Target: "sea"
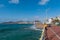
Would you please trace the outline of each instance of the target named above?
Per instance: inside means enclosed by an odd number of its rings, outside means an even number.
[[[0,40],[39,40],[40,36],[41,38],[42,29],[37,29],[34,24],[0,24]]]

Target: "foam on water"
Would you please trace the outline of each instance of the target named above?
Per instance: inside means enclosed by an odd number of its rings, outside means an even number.
[[[41,29],[39,29],[34,25],[29,28],[35,30],[40,30],[41,32]]]
[[[42,30],[35,27],[37,26],[34,25],[28,28],[23,28],[26,29],[37,30]]]

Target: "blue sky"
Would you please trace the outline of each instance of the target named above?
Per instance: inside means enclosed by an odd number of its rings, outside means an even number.
[[[13,21],[16,20],[14,21],[19,20],[28,20],[39,19],[43,20],[46,16],[46,10],[48,10],[47,16],[48,15],[47,17],[49,18],[57,16],[60,16],[60,0],[0,0],[0,21]],[[3,19],[4,19],[5,20],[3,20]]]

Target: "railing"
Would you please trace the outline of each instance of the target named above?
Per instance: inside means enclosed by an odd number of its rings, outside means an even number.
[[[45,28],[43,28],[41,36],[39,40],[45,40]]]

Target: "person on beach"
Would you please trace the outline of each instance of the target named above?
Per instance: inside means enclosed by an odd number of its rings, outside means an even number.
[[[44,22],[45,33],[44,37],[45,35],[45,40],[49,40],[47,34],[47,32],[48,28],[47,30],[48,25],[45,23]]]
[[[51,24],[53,20],[53,18],[49,18],[51,19],[47,19],[45,24],[44,22],[45,34],[45,40],[49,40],[48,35],[47,37],[47,33],[48,27],[51,27]]]
[[[45,22],[44,25],[45,30],[47,30],[47,24]]]

